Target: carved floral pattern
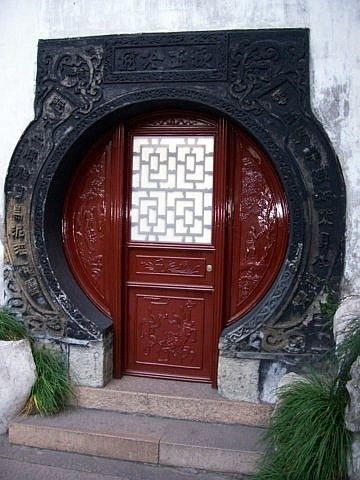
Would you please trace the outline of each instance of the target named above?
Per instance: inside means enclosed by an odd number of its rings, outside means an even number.
[[[169,258],[163,257],[161,258],[157,258],[140,261],[140,264],[143,268],[143,270],[149,273],[175,274],[182,275],[195,275],[201,273],[201,264],[188,261],[181,259]]]
[[[92,165],[90,169],[86,170],[86,177],[81,180],[81,191],[78,193],[81,200],[80,208],[75,211],[75,215],[73,219],[72,231],[74,232],[74,238],[83,267],[87,274],[92,280],[93,286],[103,292],[104,288],[104,270],[105,236],[106,214],[105,189],[105,163],[104,155],[99,155],[96,160]]]
[[[239,211],[242,229],[242,235],[241,240],[244,246],[240,251],[237,285],[238,285],[236,304],[237,311],[250,297],[252,293],[261,283],[268,269],[276,240],[277,222],[276,200],[263,173],[261,159],[247,152],[242,161],[241,175],[242,181]]]
[[[170,127],[197,127],[212,126],[213,124],[202,119],[191,118],[187,118],[179,117],[180,118],[173,117],[169,117],[171,118],[154,120],[150,122],[145,122],[143,126],[147,126],[152,127],[150,126],[159,127],[163,126]]]
[[[262,100],[271,92],[270,97],[271,101],[281,106],[287,105],[288,101],[287,88],[281,86],[285,79],[291,76],[291,82],[297,86],[299,92],[292,88],[291,94],[305,93],[307,89],[304,79],[304,73],[306,66],[304,59],[305,55],[305,44],[301,42],[297,43],[293,41],[286,42],[262,41],[251,41],[245,39],[231,50],[231,77],[233,81],[230,86],[230,93],[239,103],[241,107],[259,116],[267,107]]]
[[[82,49],[74,48],[58,53],[52,54],[45,51],[40,58],[40,68],[42,76],[42,82],[38,90],[38,95],[43,98],[54,89],[58,92],[64,92],[64,97],[57,100],[54,106],[61,113],[65,108],[68,101],[74,106],[71,108],[82,114],[87,114],[92,110],[94,103],[98,101],[102,96],[102,92],[100,86],[103,80],[102,65],[102,61],[103,53],[101,47],[92,47],[94,48]]]
[[[192,300],[186,300],[179,305],[179,299],[174,306],[172,300],[161,297],[160,301],[167,306],[166,312],[160,312],[156,310],[157,299],[147,299],[148,307],[146,316],[141,319],[140,328],[140,337],[144,351],[144,355],[160,363],[167,363],[176,362],[180,365],[186,363],[191,363],[192,359],[196,352],[195,350],[198,337],[198,333],[196,323],[192,316],[192,310],[195,304]],[[179,308],[176,311],[170,311],[175,308]]]

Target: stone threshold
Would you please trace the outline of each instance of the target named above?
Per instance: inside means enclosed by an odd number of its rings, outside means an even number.
[[[76,406],[84,408],[98,409],[126,413],[138,414],[204,422],[256,426],[266,426],[274,407],[266,404],[259,404],[240,401],[228,400],[219,395],[217,391],[207,384],[126,376],[121,379],[115,379],[102,388],[80,386],[76,387]]]

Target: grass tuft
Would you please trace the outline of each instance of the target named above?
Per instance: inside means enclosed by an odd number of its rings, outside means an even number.
[[[339,367],[339,371],[337,381],[337,389],[345,389],[347,381],[350,379],[350,371],[353,364],[360,355],[360,317],[358,317],[353,320],[351,324],[347,329],[343,339],[340,344],[337,345],[335,354]]]
[[[258,474],[251,478],[255,480],[267,480],[271,478],[269,472],[273,469],[273,480],[345,480],[347,476],[347,463],[351,439],[350,434],[345,427],[345,410],[348,400],[348,395],[346,389],[335,389],[336,382],[332,376],[313,375],[279,389],[279,403],[273,414],[269,429],[265,437],[268,443],[274,447],[274,451],[267,454],[259,468]]]
[[[351,451],[351,433],[346,429],[345,420],[346,408],[349,402],[349,396],[346,385],[350,377],[351,367],[360,355],[360,316],[351,322],[340,344],[325,358],[324,371],[312,373],[292,384],[278,389],[279,400],[270,422],[269,428],[264,438],[271,448],[264,456],[255,475],[250,476],[251,480],[346,480]],[[332,319],[338,305],[328,292],[327,300],[320,305],[322,314]]]
[[[72,398],[74,398],[74,394],[68,377],[67,368],[60,354],[48,349],[42,348],[33,348],[33,354],[37,372],[37,379],[32,389],[30,397],[25,407],[24,412],[26,414],[52,415],[58,412],[67,406]]]
[[[28,335],[25,327],[10,311],[5,308],[0,308],[0,341],[16,341],[28,338]]]

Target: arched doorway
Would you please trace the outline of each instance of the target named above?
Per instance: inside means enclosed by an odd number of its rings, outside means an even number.
[[[113,125],[141,113],[178,107],[217,113],[245,129],[258,144],[251,143],[244,149],[238,141],[239,158],[247,158],[247,166],[238,163],[237,172],[249,172],[260,165],[273,165],[285,191],[289,214],[287,249],[279,272],[269,288],[261,280],[272,275],[271,258],[278,250],[268,246],[276,243],[276,229],[267,228],[259,211],[269,220],[274,210],[261,208],[276,201],[263,173],[244,175],[226,173],[226,188],[231,191],[231,177],[239,193],[246,187],[247,205],[241,207],[242,214],[240,230],[230,220],[225,223],[223,297],[222,325],[233,322],[222,330],[219,342],[219,366],[234,363],[235,372],[229,374],[231,384],[236,383],[238,365],[251,364],[248,384],[256,384],[256,399],[272,366],[284,360],[284,369],[288,371],[331,347],[331,333],[327,323],[319,318],[319,302],[328,286],[339,296],[344,262],[345,209],[345,187],[340,164],[325,132],[311,110],[309,75],[309,31],[300,29],[279,30],[192,32],[106,36],[40,41],[38,51],[37,87],[35,94],[35,116],[16,146],[8,171],[5,188],[6,267],[5,271],[6,305],[23,318],[35,338],[57,343],[65,354],[78,383],[101,387],[112,378],[114,302],[124,306],[123,289],[114,282],[105,282],[109,287],[101,291],[101,279],[118,268],[118,247],[105,249],[109,231],[120,232],[115,227],[120,212],[112,207],[113,193],[104,195],[105,241],[99,239],[103,262],[90,250],[89,258],[97,265],[88,271],[88,283],[93,284],[97,298],[103,297],[112,311],[106,315],[91,298],[88,284],[87,295],[66,261],[62,234],[64,201],[75,170],[91,144],[108,130],[113,148],[121,148],[122,130],[112,139]],[[142,63],[123,63],[130,50],[139,51],[151,46],[149,53],[160,53],[163,60],[153,71],[144,70]],[[124,322],[120,322],[120,331],[115,336],[115,357],[120,358],[123,351]],[[184,62],[173,63],[173,49],[185,49]],[[79,259],[79,271],[86,272],[86,255]],[[268,202],[256,201],[261,192],[269,192]],[[199,50],[210,63],[202,64],[197,61]],[[89,207],[94,206],[85,189],[82,194]],[[90,188],[101,193],[101,183],[97,186],[89,179]],[[110,147],[106,149],[105,158],[115,158]],[[103,272],[95,268],[99,265],[108,265]],[[99,245],[92,234],[92,247]],[[262,161],[264,151],[271,161]],[[239,241],[233,239],[238,231]]]
[[[277,277],[286,252],[288,237],[288,210],[284,190],[270,160],[260,146],[243,131],[223,118],[197,112],[174,110],[157,112],[119,123],[88,150],[72,180],[66,199],[63,216],[63,238],[66,256],[74,276],[86,294],[114,323],[115,376],[123,373],[209,382],[216,382],[217,344],[222,330],[257,305]]]

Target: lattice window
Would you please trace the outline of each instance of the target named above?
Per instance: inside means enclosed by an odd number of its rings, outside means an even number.
[[[190,243],[211,243],[212,219],[213,173],[214,136],[168,136],[134,136],[133,143],[132,187],[131,216],[131,240],[136,241]]]

